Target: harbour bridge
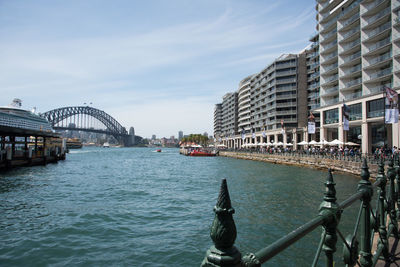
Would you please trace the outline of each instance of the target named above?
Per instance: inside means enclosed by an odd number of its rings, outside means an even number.
[[[111,135],[121,144],[125,146],[132,146],[135,142],[135,136],[132,130],[129,134],[127,131],[119,122],[110,115],[103,111],[89,106],[75,106],[71,107],[64,107],[51,110],[39,115],[49,121],[55,130],[70,130],[90,132]]]

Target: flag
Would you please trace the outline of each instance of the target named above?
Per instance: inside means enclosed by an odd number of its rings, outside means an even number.
[[[243,128],[242,130],[241,137],[243,141],[245,138],[245,131]]]
[[[315,117],[311,111],[310,112],[310,116],[307,118],[311,121],[314,121],[315,119]]]
[[[388,87],[385,87],[386,96],[385,99],[385,123],[391,123],[389,124],[397,123],[398,121],[399,114],[398,101],[398,93],[394,90]]]
[[[312,112],[310,112],[310,116],[307,118],[309,119],[308,124],[307,130],[309,134],[315,134],[315,118]]]
[[[282,130],[281,131],[283,135],[285,132],[284,126],[284,122],[282,118],[281,120],[281,126]]]
[[[265,126],[263,129],[262,136],[265,138],[266,137]]]
[[[348,107],[344,102],[343,104],[342,110],[343,116],[343,130],[345,131],[349,131],[349,119],[350,111]]]

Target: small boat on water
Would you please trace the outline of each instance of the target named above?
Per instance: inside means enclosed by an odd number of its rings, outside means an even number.
[[[110,146],[111,145],[107,142],[106,141],[103,145],[104,148],[109,148]]]
[[[199,150],[195,150],[191,152],[187,155],[189,156],[206,157],[215,156],[218,154],[214,152],[201,151]]]
[[[157,149],[156,152],[162,152],[162,150],[161,149]]]

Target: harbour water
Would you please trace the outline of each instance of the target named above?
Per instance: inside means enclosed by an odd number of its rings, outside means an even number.
[[[154,148],[85,148],[71,151],[66,160],[57,164],[16,169],[0,175],[0,266],[199,266],[207,249],[213,244],[208,234],[214,215],[212,210],[217,198],[222,177],[227,178],[232,204],[236,211],[234,217],[238,232],[236,245],[242,253],[254,252],[269,244],[303,224],[316,215],[323,196],[327,172],[294,167],[220,157],[196,158],[180,156],[177,149],[163,149],[161,153],[156,153]],[[310,266],[318,245],[321,229],[317,230],[280,255],[272,259],[268,266]],[[353,176],[334,174],[339,202],[355,192],[359,179]],[[345,211],[339,228],[346,235],[352,232],[358,206]],[[342,250],[342,244],[338,241],[338,251]]]

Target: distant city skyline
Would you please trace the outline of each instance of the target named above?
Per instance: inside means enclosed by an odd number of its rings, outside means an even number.
[[[0,92],[3,97],[0,106],[9,104],[13,98],[21,98],[25,109],[37,108],[41,113],[58,107],[88,105],[103,110],[115,118],[127,129],[134,127],[137,135],[148,139],[154,134],[161,137],[176,136],[180,129],[185,133],[213,133],[213,107],[227,91],[235,91],[241,79],[262,69],[282,53],[292,52],[297,53],[309,43],[308,39],[315,30],[315,1],[297,1],[207,1],[191,2],[175,0],[171,1],[93,1],[22,1],[0,1],[0,73]]]

